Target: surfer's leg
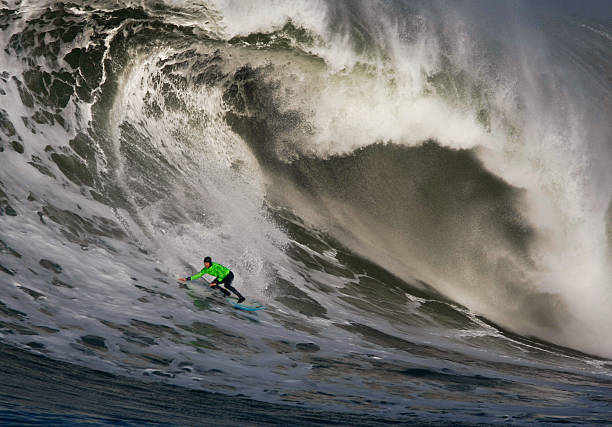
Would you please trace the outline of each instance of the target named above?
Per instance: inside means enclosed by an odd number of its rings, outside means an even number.
[[[211,283],[217,283],[212,287],[218,289],[225,297],[232,295],[227,290],[222,288],[218,282],[214,281]],[[223,283],[222,281],[221,283]]]
[[[217,286],[219,290],[223,293],[224,297],[225,295],[226,297],[231,295],[231,293],[227,291],[228,290],[222,288],[221,286]]]
[[[237,295],[239,299],[238,298],[238,302],[240,302],[244,301],[244,298],[233,286],[229,285],[225,285],[225,288]]]
[[[230,272],[221,282],[225,287],[228,290],[232,292],[238,296],[238,301],[239,303],[244,301],[245,299],[231,284],[234,278],[234,276],[233,272]]]

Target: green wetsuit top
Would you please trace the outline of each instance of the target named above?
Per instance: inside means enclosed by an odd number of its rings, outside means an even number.
[[[230,272],[228,268],[220,264],[212,262],[210,268],[204,268],[198,273],[190,277],[185,278],[188,280],[194,280],[198,279],[204,275],[204,274],[208,274],[215,277],[219,280],[223,280]]]

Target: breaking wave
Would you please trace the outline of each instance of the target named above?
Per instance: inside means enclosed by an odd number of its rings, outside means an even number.
[[[336,358],[354,352],[364,359],[374,344],[413,364],[419,357],[463,363],[464,357],[511,357],[517,364],[572,359],[572,369],[608,369],[599,358],[568,349],[612,357],[610,263],[612,181],[610,131],[610,82],[605,73],[612,62],[612,28],[605,22],[576,18],[524,19],[517,10],[509,21],[475,15],[466,7],[435,3],[287,2],[150,2],[6,2],[1,9],[0,141],[1,309],[4,339],[75,363],[110,371],[162,376],[178,384],[235,390],[260,399],[278,399],[278,392],[263,392],[259,384],[283,384],[287,364],[311,364],[319,351],[332,361],[315,374],[298,374],[319,384],[329,371],[352,372]],[[198,268],[202,256],[209,255],[236,271],[238,288],[269,305],[264,315],[249,322],[210,297],[194,296],[195,304],[171,280]],[[313,399],[308,384],[293,384],[282,400]],[[281,357],[255,373],[248,367],[262,357]],[[444,378],[412,369],[401,375]],[[326,382],[327,392],[340,396],[336,386]],[[211,357],[216,352],[232,355],[226,359]]]

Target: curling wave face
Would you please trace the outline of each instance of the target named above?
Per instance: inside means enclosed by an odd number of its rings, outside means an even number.
[[[501,406],[490,410],[491,421],[517,403],[517,395],[531,395],[542,406],[571,402],[570,381],[598,387],[610,380],[609,362],[577,350],[610,357],[610,306],[609,205],[612,192],[609,142],[610,82],[601,77],[610,61],[610,26],[590,20],[550,19],[540,26],[504,27],[497,35],[475,25],[467,10],[382,2],[374,13],[370,4],[310,2],[290,6],[284,2],[155,4],[75,1],[7,5],[0,13],[3,70],[0,76],[0,235],[1,323],[4,340],[60,359],[108,371],[165,378],[168,382],[277,401],[306,401],[318,407],[402,413],[408,396],[422,396],[422,410],[492,399]],[[199,259],[207,254],[233,269],[240,292],[265,302],[268,309],[254,316],[235,312],[212,294],[186,294],[172,279],[199,268]],[[576,40],[591,44],[593,52],[583,52]],[[530,40],[506,43],[518,33]],[[551,71],[561,63],[566,73]],[[397,388],[409,378],[410,388]]]

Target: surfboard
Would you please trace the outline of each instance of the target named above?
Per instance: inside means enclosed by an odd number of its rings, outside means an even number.
[[[261,310],[265,308],[264,306],[256,302],[252,302],[252,303],[249,302],[237,303],[237,301],[230,297],[229,296],[226,300],[226,301],[231,304],[234,308],[247,311],[256,311]]]
[[[206,290],[202,285],[188,282],[182,284],[191,297],[200,300],[198,306],[202,306],[205,301],[210,301],[213,297],[214,293]],[[246,301],[242,303],[237,303],[237,298],[233,296],[229,297],[225,297],[224,300],[235,308],[246,311],[256,311],[264,309],[265,307],[257,302],[253,301],[253,302]]]

